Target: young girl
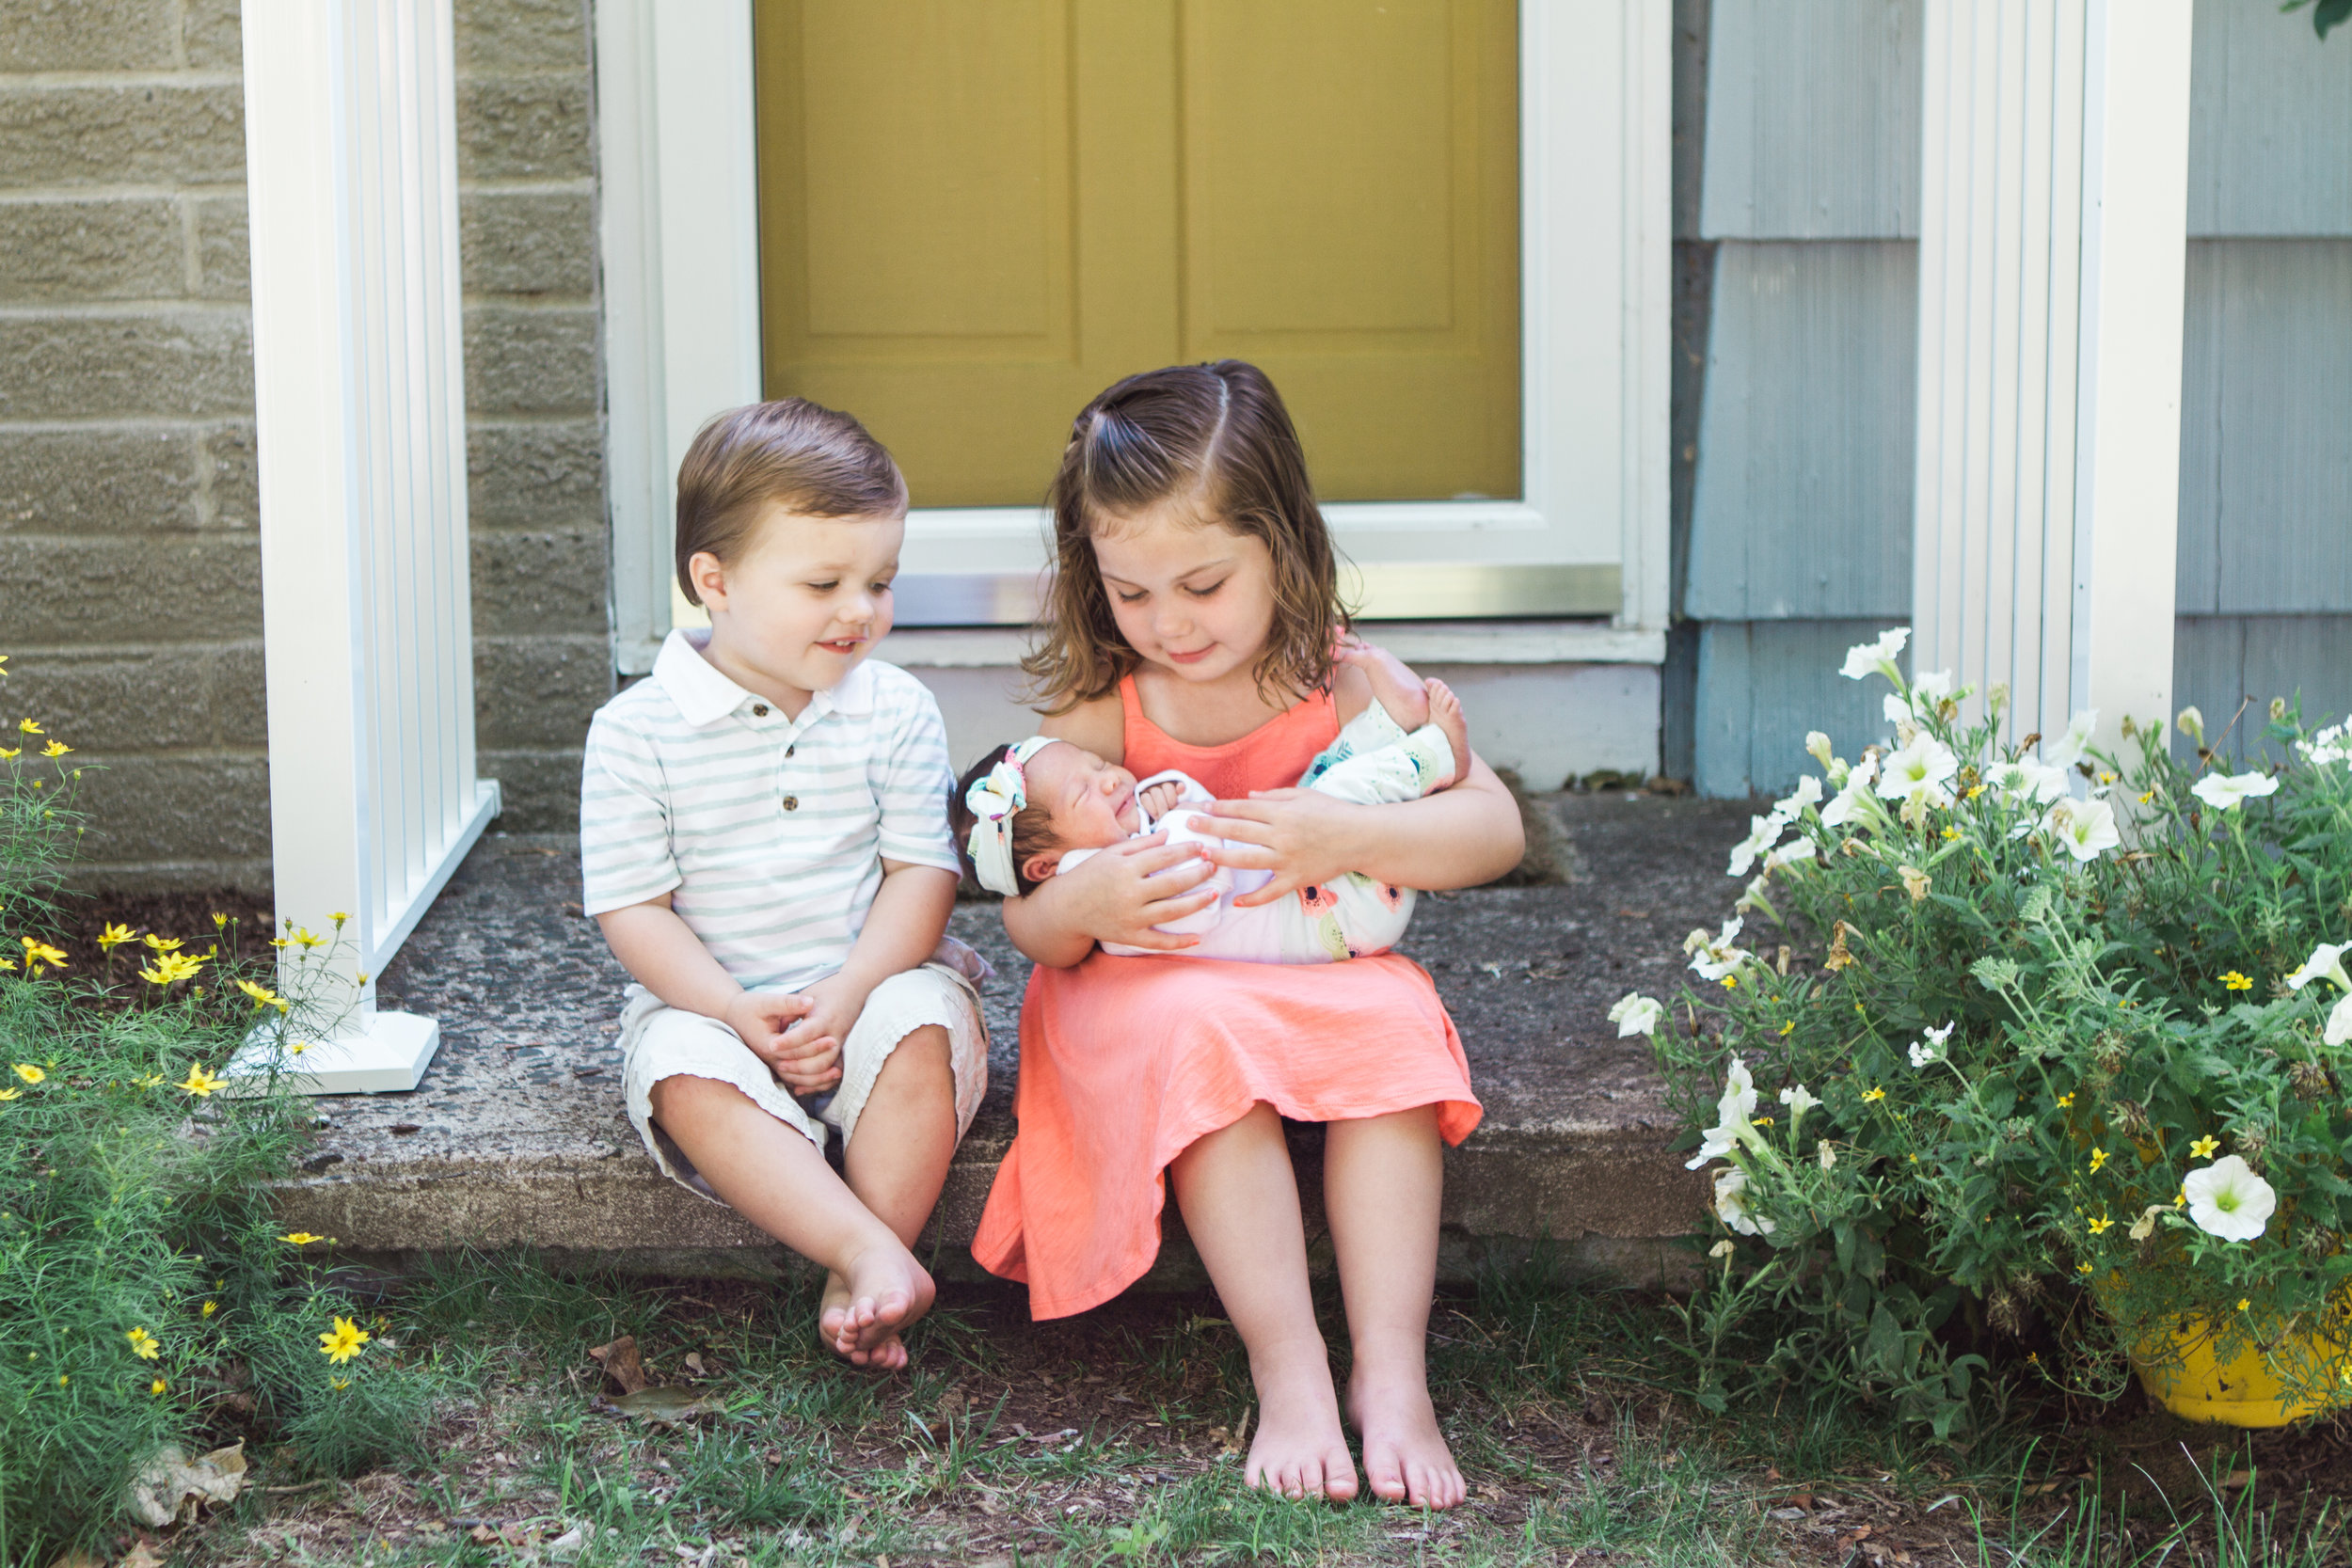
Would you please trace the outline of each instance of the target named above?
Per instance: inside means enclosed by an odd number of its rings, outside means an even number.
[[[1017,1137],[1001,1168],[973,1249],[984,1267],[1027,1283],[1035,1317],[1067,1316],[1109,1299],[1147,1272],[1158,1247],[1163,1173],[1248,1354],[1261,1406],[1246,1470],[1250,1481],[1293,1497],[1351,1497],[1359,1485],[1309,1288],[1305,1228],[1280,1117],[1327,1122],[1324,1190],[1354,1351],[1346,1400],[1375,1494],[1421,1506],[1453,1507],[1465,1493],[1428,1398],[1423,1354],[1438,1235],[1442,1145],[1467,1136],[1481,1116],[1456,1035],[1425,973],[1394,954],[1313,966],[1148,960],[1095,951],[1099,942],[1176,952],[1193,940],[1154,930],[1208,905],[1212,864],[1159,834],[1117,843],[1003,908],[1009,933],[1038,962],[1023,1014]],[[1043,643],[1027,667],[1053,700],[1045,730],[1142,775],[1178,767],[1216,791],[1216,863],[1273,874],[1247,902],[1295,897],[1355,871],[1399,887],[1446,889],[1486,881],[1518,863],[1523,832],[1509,795],[1482,762],[1446,791],[1399,804],[1359,805],[1287,785],[1369,700],[1364,676],[1333,657],[1346,626],[1329,542],[1286,410],[1261,372],[1229,361],[1144,373],[1112,387],[1078,416],[1054,487],[1058,565]]]

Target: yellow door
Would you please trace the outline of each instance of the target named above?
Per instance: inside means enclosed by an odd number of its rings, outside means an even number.
[[[1519,494],[1517,11],[1507,0],[758,0],[756,34],[765,380],[770,396],[800,394],[857,413],[901,458],[919,506],[1035,505],[1051,475],[1073,414],[1118,376],[1167,363],[1235,356],[1260,362],[1285,391],[1327,499],[1411,499]]]

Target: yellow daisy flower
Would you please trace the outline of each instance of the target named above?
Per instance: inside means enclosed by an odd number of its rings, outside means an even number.
[[[48,1074],[40,1068],[29,1063],[13,1064],[12,1071],[27,1085],[38,1085],[43,1082]]]
[[[73,749],[54,738],[43,750],[41,754],[45,757],[54,758],[72,752]]]
[[[2191,1158],[2211,1159],[2219,1148],[2217,1137],[2206,1135],[2194,1140],[2189,1150]]]
[[[191,1067],[187,1079],[175,1086],[190,1094],[199,1097],[208,1097],[227,1083],[224,1078],[210,1074],[203,1064],[198,1063]]]
[[[310,1244],[326,1240],[325,1237],[305,1231],[294,1231],[278,1237],[280,1241],[298,1246]]]
[[[2233,991],[2244,991],[2252,989],[2254,982],[2250,977],[2233,969],[2220,976],[2221,982],[2226,988]]]
[[[2112,1220],[2104,1216],[2089,1220],[2088,1227],[2090,1233],[2095,1236],[2103,1233],[2112,1227]]]
[[[160,1343],[143,1327],[135,1327],[125,1332],[125,1337],[135,1355],[143,1359],[153,1360],[160,1355]]]
[[[2106,1162],[2107,1158],[2106,1152],[2101,1148],[2094,1148],[2091,1152],[2090,1168],[2092,1173],[2097,1173]]]
[[[1867,1102],[1876,1102],[1882,1101],[1886,1097],[1883,1087],[1874,1087],[1863,1093],[1862,1099]]]
[[[111,923],[104,927],[96,941],[102,951],[110,953],[115,946],[134,940],[134,933],[126,925]]]
[[[318,1335],[322,1353],[337,1365],[346,1363],[373,1338],[368,1332],[359,1328],[353,1319],[338,1317],[333,1320],[333,1330]]]

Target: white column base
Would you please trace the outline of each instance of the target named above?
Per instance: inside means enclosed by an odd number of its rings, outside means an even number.
[[[223,1069],[231,1096],[249,1096],[262,1092],[273,1065],[278,1065],[281,1085],[294,1093],[311,1095],[411,1091],[417,1086],[438,1046],[439,1029],[436,1020],[400,1012],[378,1011],[360,1031],[329,1040],[308,1043],[299,1054],[284,1055],[276,1041],[276,1023],[259,1026]]]

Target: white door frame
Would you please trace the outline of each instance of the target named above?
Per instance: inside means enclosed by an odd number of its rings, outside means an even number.
[[[1617,627],[1660,631],[1667,620],[1671,260],[1670,185],[1672,19],[1670,0],[1521,0],[1520,49],[1523,499],[1489,501],[1330,504],[1325,513],[1360,574],[1375,617],[1608,616]],[[693,431],[708,414],[761,397],[752,0],[600,0],[596,8],[616,657],[623,672],[644,671],[672,620],[672,478]],[[1035,573],[1045,562],[1043,519],[1029,508],[924,509],[912,514],[900,624],[1022,624],[1033,618]]]

